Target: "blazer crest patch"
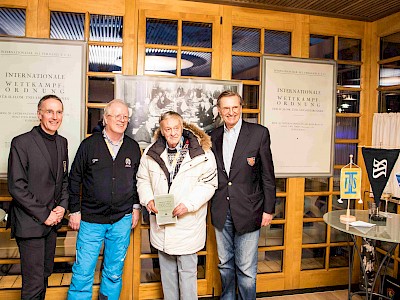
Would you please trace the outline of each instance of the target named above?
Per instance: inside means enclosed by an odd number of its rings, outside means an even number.
[[[248,157],[247,160],[248,165],[250,166],[254,166],[255,165],[255,161],[256,161],[255,157]]]
[[[130,158],[126,158],[125,161],[125,168],[131,168],[131,162]]]

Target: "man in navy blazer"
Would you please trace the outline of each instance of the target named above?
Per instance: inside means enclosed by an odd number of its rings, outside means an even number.
[[[12,140],[8,163],[8,189],[12,197],[7,226],[11,228],[11,237],[15,237],[19,248],[21,263],[22,284],[21,299],[44,299],[48,280],[53,270],[57,234],[57,230],[61,225],[61,221],[67,208],[68,194],[67,190],[68,180],[68,161],[67,140],[56,133],[63,119],[63,105],[61,99],[54,95],[46,95],[38,103],[37,115],[40,121],[40,125],[35,127],[30,131],[16,137]]]
[[[224,126],[217,128],[211,132],[213,152],[216,158],[218,170],[218,188],[211,202],[211,212],[212,222],[215,228],[218,253],[220,262],[218,266],[221,275],[222,287],[221,299],[235,299],[237,285],[239,299],[256,299],[256,283],[258,252],[258,243],[261,226],[269,226],[275,209],[276,191],[274,169],[270,146],[270,137],[268,129],[263,126],[246,122],[241,119],[243,101],[240,95],[231,91],[224,91],[218,98],[217,105],[219,113],[224,121]]]

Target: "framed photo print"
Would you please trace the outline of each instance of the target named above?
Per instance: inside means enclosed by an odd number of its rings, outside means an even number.
[[[131,76],[117,75],[115,78],[115,98],[121,99],[128,103],[131,111],[131,115],[129,124],[126,133],[137,141],[141,147],[145,147],[151,143],[154,132],[159,125],[158,121],[161,114],[167,111],[174,111],[179,113],[186,122],[194,123],[207,132],[209,132],[213,129],[221,124],[216,105],[218,97],[223,90],[232,90],[241,94],[242,92],[242,83],[238,81],[204,80],[200,79],[186,79],[165,77],[145,76]]]

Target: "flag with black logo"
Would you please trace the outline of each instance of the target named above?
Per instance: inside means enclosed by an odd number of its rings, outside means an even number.
[[[378,207],[378,205],[383,191],[386,185],[400,152],[400,149],[388,149],[366,148],[362,147],[362,152],[364,159],[368,176],[374,197],[374,200]]]

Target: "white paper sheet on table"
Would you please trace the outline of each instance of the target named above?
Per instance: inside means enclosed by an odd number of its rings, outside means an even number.
[[[365,227],[369,228],[375,226],[376,224],[366,222],[362,221],[356,221],[349,223],[350,226],[357,227]]]

